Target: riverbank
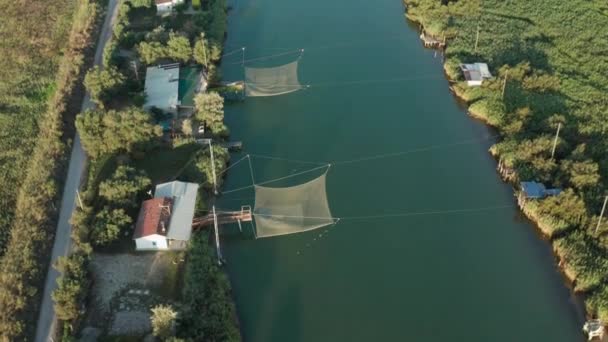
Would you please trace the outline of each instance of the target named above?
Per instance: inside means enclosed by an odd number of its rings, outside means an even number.
[[[523,212],[551,242],[563,272],[573,285],[574,292],[585,294],[585,305],[589,316],[597,316],[604,320],[608,319],[608,291],[607,278],[608,252],[605,234],[608,227],[603,223],[596,227],[603,197],[607,160],[595,145],[603,145],[606,141],[590,121],[600,120],[600,112],[608,109],[606,104],[596,103],[590,95],[601,97],[602,90],[608,85],[608,77],[595,75],[595,65],[607,62],[592,51],[607,44],[598,40],[584,41],[577,38],[586,33],[593,34],[602,21],[593,12],[568,19],[574,23],[566,29],[560,24],[571,5],[574,10],[594,6],[580,2],[551,6],[533,5],[537,7],[550,8],[549,12],[539,15],[522,2],[507,6],[499,3],[482,8],[472,2],[462,1],[445,6],[438,2],[423,0],[404,0],[407,7],[406,18],[420,24],[430,34],[447,36],[444,67],[445,73],[451,84],[454,95],[468,104],[470,115],[496,128],[502,139],[489,150],[504,168],[517,192],[519,181],[533,180],[565,189],[560,195],[539,200],[526,201],[522,208]],[[458,68],[459,63],[487,62],[496,78],[485,81],[482,87],[467,87]],[[554,136],[558,125],[561,129],[554,158],[550,153]],[[577,74],[572,74],[573,63],[565,58],[565,54],[577,55]],[[578,30],[577,35],[569,35],[567,30]],[[587,47],[573,52],[573,46]],[[591,84],[586,80],[590,75],[595,81]]]
[[[147,111],[141,108],[145,102],[144,88],[148,81],[143,75],[159,64],[182,65],[176,94],[180,99],[189,96],[191,101],[196,84],[193,79],[219,77],[214,71],[220,60],[226,25],[226,4],[224,0],[214,0],[194,10],[186,11],[185,5],[178,6],[169,15],[159,15],[152,2],[125,1],[120,3],[111,35],[103,51],[103,63],[87,72],[83,83],[97,106],[81,113],[76,117],[76,124],[84,149],[90,160],[72,220],[72,254],[59,262],[59,286],[53,293],[54,307],[65,337],[74,337],[86,332],[110,338],[143,338],[150,333],[150,310],[158,305],[171,305],[177,313],[175,334],[188,339],[239,340],[237,319],[226,277],[211,258],[213,248],[204,242],[207,233],[193,233],[192,246],[185,252],[161,251],[150,260],[170,260],[168,270],[155,272],[163,275],[158,286],[142,277],[109,285],[92,279],[103,277],[109,259],[125,266],[118,273],[133,275],[157,268],[156,262],[132,264],[124,262],[134,250],[133,229],[143,201],[150,198],[145,194],[155,185],[175,180],[200,184],[196,216],[207,212],[205,203],[212,188],[210,151],[196,142],[199,138],[210,138],[219,143],[225,140],[227,129],[223,122],[223,99],[218,95],[204,90],[196,96],[194,108],[179,108],[175,111],[157,108]],[[223,171],[230,157],[226,148],[214,146],[216,172]],[[116,324],[125,314],[137,321],[130,330],[129,323],[116,330]],[[96,305],[100,292],[105,300],[117,304],[104,307]],[[201,106],[210,101],[214,102],[213,113],[203,113]],[[147,294],[125,299],[124,294]],[[82,309],[88,301],[88,311]],[[111,141],[123,142],[112,146]],[[129,131],[128,137],[120,133]]]

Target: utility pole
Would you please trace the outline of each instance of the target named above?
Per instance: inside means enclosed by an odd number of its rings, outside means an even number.
[[[477,30],[475,43],[474,52],[477,53],[479,37],[480,32],[480,28],[478,24],[477,26]]]
[[[604,201],[603,204],[596,228],[595,231],[596,235],[601,224],[602,219],[606,208],[606,206],[608,202],[608,196],[606,196]]]
[[[509,70],[507,69],[503,83],[502,92],[501,98],[504,99],[504,96],[506,88],[507,80],[508,76],[508,72]]]
[[[217,195],[218,195],[216,178],[216,174],[214,160],[213,151],[211,143],[211,139],[208,140],[211,160],[212,166],[213,182],[214,194]]]
[[[76,190],[76,193],[80,208],[80,209],[84,209],[83,203],[80,196],[79,190]]]
[[[137,80],[139,81],[139,76],[138,71],[137,64],[135,60],[131,61],[131,63],[132,66]]]
[[[203,50],[205,58],[205,68],[208,68],[208,51],[206,49],[205,41],[204,37],[204,33],[201,33],[201,41],[203,48]]]
[[[561,123],[558,123],[558,125],[556,135],[554,139],[551,155],[551,159],[554,159],[554,154],[555,152],[558,139],[560,130],[561,128]]]

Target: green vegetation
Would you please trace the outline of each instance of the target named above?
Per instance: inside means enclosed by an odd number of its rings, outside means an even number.
[[[102,108],[104,107],[104,103],[120,92],[126,78],[114,67],[110,66],[102,70],[98,66],[94,66],[86,75],[84,80],[84,84],[92,99],[98,106]]]
[[[30,340],[37,317],[42,284],[46,273],[58,204],[56,200],[60,193],[57,179],[62,177],[61,167],[66,149],[62,136],[65,132],[62,122],[76,112],[69,101],[79,96],[77,82],[82,74],[85,61],[83,56],[90,46],[91,36],[101,10],[96,1],[80,0],[76,1],[52,1],[29,3],[25,7],[22,2],[6,2],[0,14],[2,38],[0,48],[3,76],[1,80],[0,119],[2,123],[1,177],[5,183],[2,189],[0,247],[4,247],[4,254],[0,263],[3,275],[0,279],[0,340]]]
[[[110,178],[100,183],[99,188],[99,194],[105,201],[114,203],[118,206],[132,208],[139,206],[137,195],[146,189],[150,188],[151,184],[150,180],[143,171],[139,171],[132,167],[122,165],[118,167]]]
[[[457,95],[470,103],[470,113],[496,127],[503,139],[491,150],[516,176],[514,180],[534,180],[565,189],[559,196],[527,202],[524,211],[538,222],[542,230],[553,238],[554,248],[568,277],[575,282],[575,290],[587,292],[586,304],[590,313],[608,321],[608,223],[603,223],[597,232],[595,228],[605,193],[608,174],[608,158],[605,153],[608,143],[606,114],[608,110],[606,95],[608,88],[608,41],[604,35],[608,30],[608,8],[603,2],[578,0],[568,1],[541,0],[537,1],[462,0],[451,1],[425,0],[405,0],[409,18],[422,24],[427,32],[438,37],[447,36],[445,71],[455,83],[453,88]],[[496,79],[484,81],[483,87],[467,87],[458,68],[459,63],[487,62]],[[551,156],[553,139],[559,124],[561,129],[555,156]],[[478,49],[474,45],[479,27]]]
[[[80,134],[83,147],[89,156],[95,158],[105,154],[112,154],[120,152],[133,152],[137,147],[141,147],[150,141],[155,137],[161,136],[162,131],[161,127],[153,124],[152,116],[141,109],[135,107],[131,107],[121,111],[111,110],[105,113],[98,110],[90,110],[83,113],[77,117],[76,126]]]
[[[212,248],[209,243],[209,231],[194,234],[191,240],[188,263],[186,269],[182,299],[185,306],[178,319],[178,337],[194,340],[217,341],[240,341],[240,336],[236,321],[236,311],[231,299],[231,291],[229,281],[227,277],[217,264]]]
[[[223,124],[224,114],[224,98],[215,92],[209,92],[207,93],[200,93],[194,98],[196,113],[196,118],[205,124],[214,134],[222,136],[228,136],[228,128]]]
[[[158,305],[151,309],[152,313],[151,319],[151,323],[153,330],[153,335],[163,340],[167,340],[175,335],[175,324],[177,316],[177,312],[169,305]]]
[[[125,250],[124,243],[128,243],[127,250],[132,250],[131,231],[145,193],[155,183],[176,179],[204,183],[198,200],[202,201],[211,187],[211,165],[207,149],[195,143],[193,126],[198,127],[198,120],[178,118],[172,114],[155,111],[148,113],[139,108],[143,103],[143,68],[146,64],[167,61],[186,63],[205,61],[207,72],[212,73],[221,54],[225,23],[211,18],[215,10],[225,22],[226,9],[224,1],[213,1],[206,4],[208,9],[194,15],[188,15],[179,12],[166,17],[157,17],[151,1],[123,1],[119,6],[117,24],[113,30],[112,38],[104,50],[103,68],[92,68],[85,77],[85,84],[100,109],[86,111],[77,117],[76,124],[84,148],[91,160],[82,197],[84,208],[78,208],[72,217],[74,253],[58,266],[63,275],[59,280],[60,287],[53,295],[56,309],[64,313],[60,317],[65,338],[74,337],[85,314],[83,309],[88,286],[86,268],[93,249],[105,251]],[[188,312],[199,317],[188,316],[192,329],[183,333],[190,340],[239,340],[239,333],[234,324],[235,316],[226,278],[215,265],[213,259],[194,256],[198,269],[210,267],[216,273],[203,276],[210,281],[208,290],[192,305],[188,305]],[[167,341],[182,341],[174,336],[174,321],[185,322],[172,308],[158,307],[153,310],[152,321],[155,335]],[[212,135],[216,141],[228,132],[223,122],[223,100],[215,93],[207,114]],[[181,123],[182,136],[165,134],[161,140],[162,129],[153,122],[170,119]],[[214,146],[217,173],[225,168],[229,160],[228,150]],[[222,40],[206,40],[204,31],[210,30],[212,23],[218,33],[222,29]]]

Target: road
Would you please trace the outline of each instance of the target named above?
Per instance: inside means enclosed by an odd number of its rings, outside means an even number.
[[[69,221],[76,206],[76,198],[86,166],[87,159],[81,145],[78,133],[76,133],[70,158],[68,172],[64,187],[58,223],[49,267],[44,288],[43,296],[36,330],[35,341],[40,342],[53,341],[57,323],[51,295],[56,288],[59,274],[52,266],[59,257],[67,256],[71,248],[71,228]],[[103,50],[112,32],[112,27],[117,15],[117,0],[109,0],[106,15],[97,46],[93,63],[102,67]],[[82,110],[94,108],[94,104],[87,93],[83,99]]]

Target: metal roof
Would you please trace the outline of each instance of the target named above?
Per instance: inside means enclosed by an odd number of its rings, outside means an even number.
[[[488,79],[493,77],[489,70],[487,63],[474,63],[472,64],[461,64],[460,67],[464,74],[467,80],[480,81],[484,79]]]
[[[179,63],[171,64],[148,67],[146,73],[145,85],[146,101],[144,108],[156,107],[165,111],[174,111],[177,109],[178,101],[179,79]]]
[[[173,198],[173,204],[170,222],[168,231],[166,235],[168,239],[182,240],[186,241],[190,239],[194,214],[197,193],[199,185],[195,183],[190,183],[175,181],[157,185],[155,191],[155,197],[166,197]]]
[[[562,191],[560,188],[548,189],[541,183],[528,181],[526,182],[521,182],[521,188],[527,198],[534,199],[538,199],[543,198],[549,196],[555,196],[560,194]]]

